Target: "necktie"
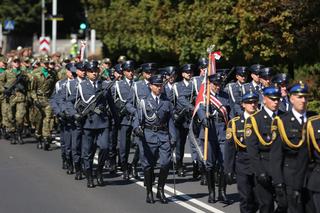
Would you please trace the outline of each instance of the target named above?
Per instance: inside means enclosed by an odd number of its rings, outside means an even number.
[[[259,91],[259,86],[255,86],[255,91]]]
[[[272,120],[273,119],[277,116],[275,112],[273,112],[272,116]]]
[[[301,124],[302,125],[304,125],[304,116],[300,116]]]
[[[159,103],[159,99],[160,98],[156,97],[156,102],[157,106]]]
[[[131,79],[129,82],[129,86],[132,87],[133,81]]]
[[[96,82],[93,83],[94,88],[95,92],[97,90],[97,86]]]

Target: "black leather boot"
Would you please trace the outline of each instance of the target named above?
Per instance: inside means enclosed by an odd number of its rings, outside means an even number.
[[[104,184],[103,175],[103,167],[98,167],[96,171],[96,175],[97,181],[98,186],[104,186],[105,182]]]
[[[65,154],[62,154],[62,169],[65,170],[68,168],[67,162]]]
[[[144,179],[146,187],[147,194],[146,197],[146,202],[149,203],[155,203],[152,190],[152,176],[151,172],[152,173],[150,169],[149,170],[145,170],[144,173],[144,177],[145,177]]]
[[[205,166],[203,163],[201,166],[201,176],[200,185],[207,185],[207,178]]]
[[[22,145],[23,143],[24,145],[23,136],[22,138],[22,133],[23,129],[22,128],[18,128],[16,133],[17,137],[17,140],[18,144]]]
[[[223,171],[220,171],[218,187],[218,200],[223,202],[224,203],[229,204],[230,201],[229,200],[227,197],[226,192],[226,177]]]
[[[67,174],[70,175],[74,173],[74,168],[73,163],[71,159],[67,159]]]
[[[49,138],[45,138],[44,140],[44,144],[43,149],[45,151],[49,151],[50,147],[50,139]]]
[[[135,151],[131,165],[131,173],[132,177],[138,180],[140,180],[139,174],[137,168],[138,163],[139,159],[139,148],[140,147],[136,146]]]
[[[182,162],[177,162],[177,175],[180,177],[185,177],[185,174]]]
[[[41,137],[37,137],[37,149],[42,149],[43,148],[43,144],[42,139]]]
[[[198,179],[199,175],[200,175],[198,162],[197,161],[193,161],[193,177],[194,179]]]
[[[207,182],[209,194],[208,198],[208,202],[210,203],[214,203],[216,202],[215,197],[215,179],[214,170],[211,170],[207,171]]]
[[[92,188],[95,187],[93,180],[92,173],[92,169],[91,171],[90,169],[86,171],[87,185],[88,188]]]
[[[166,204],[168,203],[168,201],[164,193],[164,188],[165,184],[168,174],[168,169],[161,168],[160,170],[158,182],[158,184],[156,198],[157,196],[158,200],[159,198],[161,203]]]
[[[129,180],[129,177],[128,164],[125,162],[122,163],[122,167],[123,175],[122,176],[124,180]]]
[[[82,178],[82,173],[81,164],[79,163],[75,163],[75,180],[81,180]]]
[[[14,145],[17,144],[17,137],[15,133],[10,133],[10,143]]]

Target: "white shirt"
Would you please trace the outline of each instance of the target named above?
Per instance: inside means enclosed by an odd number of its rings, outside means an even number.
[[[303,122],[305,123],[307,121],[306,112],[305,112],[302,114],[298,112],[293,108],[292,107],[292,111],[294,116],[298,121],[301,125],[302,123],[301,116],[303,116]]]
[[[183,79],[183,83],[184,83],[186,87],[188,87],[190,82],[185,79]]]
[[[274,112],[276,115],[278,114],[278,111],[273,112],[273,111],[268,108],[265,106],[264,107],[264,108],[267,113],[270,117],[272,119],[274,119],[272,116]]]
[[[83,80],[81,78],[77,77],[79,83],[81,83]]]
[[[134,81],[127,79],[129,78],[125,78],[126,81],[129,86],[130,86],[130,80],[132,82]]]
[[[244,111],[244,118],[247,119],[250,115],[248,112]]]
[[[148,84],[149,86],[149,81],[145,79],[144,80],[147,86]]]
[[[157,105],[158,104],[159,104],[160,99],[160,95],[156,96],[152,91],[151,94],[155,101],[158,99]]]
[[[172,84],[168,82],[167,84],[170,90],[172,90],[173,85]]]
[[[94,81],[89,80],[93,87],[97,86],[95,87],[98,88],[97,83],[98,82]]]
[[[261,87],[259,83],[258,85],[253,79],[252,83],[254,88],[256,88],[257,85],[259,88]]]

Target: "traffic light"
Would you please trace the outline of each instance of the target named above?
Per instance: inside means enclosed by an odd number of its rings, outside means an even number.
[[[85,30],[87,28],[87,24],[85,22],[81,22],[83,23],[80,23],[80,28],[81,30]]]

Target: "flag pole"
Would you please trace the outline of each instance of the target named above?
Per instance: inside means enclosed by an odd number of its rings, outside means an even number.
[[[209,119],[209,112],[210,94],[210,84],[209,79],[208,77],[211,72],[212,67],[211,66],[211,62],[212,58],[211,55],[213,51],[214,45],[212,45],[207,49],[208,55],[209,53],[208,65],[208,69],[206,75],[206,98],[205,102],[206,106],[206,119]],[[208,158],[208,131],[209,133],[208,127],[205,127],[204,149],[204,161],[206,162]]]

